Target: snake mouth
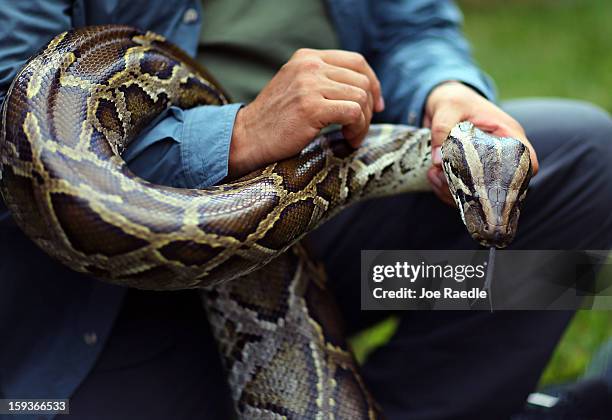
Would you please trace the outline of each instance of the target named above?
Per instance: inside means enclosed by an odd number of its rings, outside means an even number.
[[[463,210],[462,214],[464,223],[470,236],[483,246],[487,247],[506,248],[513,240],[517,230],[517,217],[512,217],[506,218],[502,217],[501,209],[488,217],[483,214],[482,207],[477,203],[469,202],[465,202],[462,208]],[[497,209],[495,206],[491,208]]]
[[[483,228],[470,232],[472,237],[482,245],[488,247],[505,248],[511,243],[515,235],[513,229],[507,224],[499,225],[487,223]]]

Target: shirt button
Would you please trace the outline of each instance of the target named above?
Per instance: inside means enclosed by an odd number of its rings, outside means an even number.
[[[417,116],[416,113],[411,111],[408,115],[408,124],[413,126],[416,125],[416,120]]]
[[[97,336],[98,335],[94,332],[88,332],[83,335],[83,339],[86,344],[90,346],[92,346],[96,344],[98,339]]]
[[[194,8],[188,8],[185,12],[183,16],[183,21],[185,24],[189,24],[195,22],[198,18],[198,14],[196,9]]]

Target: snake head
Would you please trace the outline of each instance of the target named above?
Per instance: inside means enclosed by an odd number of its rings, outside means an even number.
[[[454,126],[441,148],[443,168],[452,195],[458,207],[463,221],[470,235],[483,246],[503,248],[511,243],[516,233],[521,208],[532,174],[530,155],[526,146],[517,139],[506,137],[498,137],[487,133],[477,128],[470,122],[464,121]]]

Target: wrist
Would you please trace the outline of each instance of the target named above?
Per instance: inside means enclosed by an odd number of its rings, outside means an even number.
[[[426,112],[433,112],[438,104],[442,101],[449,98],[449,92],[452,96],[454,91],[461,90],[467,88],[464,84],[458,81],[451,80],[443,82],[435,86],[430,92],[427,98],[426,103]]]
[[[234,123],[231,140],[229,153],[228,172],[229,177],[233,178],[241,176],[251,171],[256,166],[253,162],[254,154],[252,150],[252,144],[249,140],[247,134],[247,108],[245,107],[238,111]]]

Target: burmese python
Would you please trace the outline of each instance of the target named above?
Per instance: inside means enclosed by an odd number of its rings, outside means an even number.
[[[327,293],[321,268],[307,259],[297,240],[347,205],[366,198],[428,189],[424,174],[430,163],[430,131],[392,124],[373,126],[362,148],[351,150],[338,131],[318,138],[298,156],[270,165],[239,180],[200,190],[177,189],[151,184],[133,175],[119,155],[135,136],[171,105],[186,108],[202,104],[219,105],[229,102],[226,95],[198,64],[159,35],[115,25],[77,29],[58,35],[18,73],[7,95],[2,112],[1,163],[1,192],[17,223],[44,251],[73,269],[116,284],[148,289],[204,288],[203,297],[227,369],[237,411],[242,418],[326,418],[351,419],[380,417],[379,410],[363,383],[345,340],[332,297]],[[487,245],[504,245],[512,239],[531,171],[528,151],[519,141],[489,136],[465,122],[456,127],[443,147],[444,169],[465,224],[474,238]]]

